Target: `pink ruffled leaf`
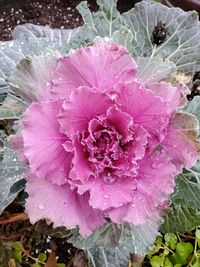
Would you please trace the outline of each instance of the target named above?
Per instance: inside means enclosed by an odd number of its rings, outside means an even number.
[[[113,222],[119,223],[128,222],[135,224],[133,225],[141,224],[145,223],[147,219],[151,217],[153,213],[155,217],[160,217],[160,210],[163,204],[168,201],[169,195],[173,192],[174,186],[174,177],[177,173],[174,165],[170,163],[170,159],[168,154],[158,147],[153,151],[151,155],[144,157],[139,164],[140,168],[138,172],[138,176],[135,178],[137,182],[136,187],[133,198],[131,203],[118,208],[114,209],[109,212],[109,216]]]
[[[80,87],[72,92],[71,97],[70,95],[70,100],[64,101],[62,110],[59,116],[59,120],[63,132],[69,135],[72,135],[87,129],[89,121],[96,116],[101,114],[105,114],[107,110],[113,103],[109,96],[104,93],[91,91],[88,87]]]
[[[190,93],[190,91],[188,87],[182,84],[179,84],[179,82],[176,86],[172,86],[170,83],[162,82],[160,83],[158,83],[148,84],[144,86],[148,89],[149,89],[154,92],[154,94],[162,98],[163,101],[166,102],[171,112],[172,113],[185,106],[185,105],[187,101],[186,95]]]
[[[124,140],[128,141],[128,140],[130,133],[130,128],[133,124],[133,118],[129,115],[126,113],[121,111],[118,107],[114,106],[113,106],[109,108],[107,112],[107,122],[113,126],[114,126],[117,131],[121,134],[124,139]]]
[[[24,115],[22,135],[23,135],[24,145],[24,150],[25,154],[28,159],[31,170],[36,173],[39,177],[44,178],[51,180],[54,184],[62,184],[66,182],[70,169],[72,157],[72,153],[66,152],[63,145],[68,139],[66,135],[62,134],[59,130],[60,126],[57,117],[59,113],[62,103],[61,101],[55,101],[53,102],[33,103],[27,110]]]
[[[91,88],[95,87],[102,91],[108,91],[112,90],[113,86],[119,82],[124,80],[128,81],[134,79],[136,70],[136,64],[133,58],[129,54],[126,48],[113,43],[108,43],[101,41],[97,41],[92,46],[85,48],[80,49],[72,53],[65,57],[58,60],[55,68],[52,72],[53,81],[52,88],[52,92],[56,97],[69,98],[71,92],[81,86],[86,86]]]
[[[132,199],[134,194],[134,190],[136,186],[136,183],[134,179],[126,179],[126,177],[123,177],[112,183],[106,182],[102,176],[102,179],[98,179],[92,178],[84,184],[78,185],[77,184],[79,194],[82,194],[88,191],[90,194],[89,202],[92,207],[96,209],[105,210],[115,207],[119,207],[127,203],[130,203]]]
[[[141,84],[136,82],[130,82],[132,83],[120,84],[116,88],[119,93],[116,101],[121,108],[126,112],[133,117],[133,121],[138,124],[143,126],[148,132],[151,136],[160,139],[164,133],[166,127],[168,123],[170,115],[170,111],[166,103],[162,99],[162,98],[155,95],[151,90],[147,90],[143,88]]]
[[[200,158],[200,141],[197,140],[198,134],[198,129],[199,125],[196,117],[190,114],[186,113],[176,113],[170,122],[167,129],[167,134],[162,144],[167,151],[171,154],[172,158],[172,162],[176,167],[180,172],[184,166],[189,168],[195,165],[196,161]]]
[[[54,223],[54,227],[64,226],[70,229],[74,228],[79,225],[81,234],[86,235],[91,234],[93,230],[104,223],[103,217],[100,211],[94,209],[89,206],[88,201],[88,194],[78,195],[76,191],[70,189],[69,185],[61,185],[63,186],[54,185],[50,182],[46,180],[35,177],[30,175],[26,185],[26,191],[29,196],[26,203],[26,211],[29,216],[31,222],[34,223],[42,219],[47,219]]]
[[[84,183],[85,182],[88,180],[89,176],[93,174],[89,163],[85,157],[84,154],[85,154],[83,148],[77,138],[78,137],[74,137],[73,139],[73,143],[72,143],[74,147],[71,151],[75,152],[74,153],[74,156],[72,160],[72,165],[73,163],[71,170],[69,174],[69,178],[72,180],[79,180]]]

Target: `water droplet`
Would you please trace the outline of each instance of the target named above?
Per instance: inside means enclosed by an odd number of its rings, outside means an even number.
[[[50,85],[50,83],[48,82],[46,82],[46,86],[49,87]]]
[[[68,204],[66,203],[63,204],[65,205],[63,206],[68,207]]]
[[[103,176],[103,179],[105,183],[109,184],[113,184],[117,179],[117,177],[113,176],[109,173],[108,174]]]
[[[153,169],[157,169],[158,168],[158,164],[157,163],[153,163],[152,166]]]
[[[44,209],[44,206],[43,205],[39,205],[39,209],[42,209],[40,210]]]
[[[165,165],[162,163],[158,164],[157,167],[158,169],[163,167]]]
[[[9,43],[9,47],[12,48],[14,45],[13,41]]]
[[[177,148],[177,145],[175,144],[171,145],[174,147],[172,148]]]
[[[104,197],[106,199],[110,198],[108,197],[110,196],[105,194]]]

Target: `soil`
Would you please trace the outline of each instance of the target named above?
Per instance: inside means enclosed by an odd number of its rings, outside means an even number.
[[[195,10],[199,13],[200,16],[200,1],[198,0],[183,0],[185,1],[181,0],[163,0],[162,2],[170,7],[179,7],[186,11]]]
[[[77,27],[83,24],[82,18],[76,9],[76,6],[82,1],[78,0],[40,0],[36,1],[22,0],[14,1],[16,0],[0,0],[0,41],[12,40],[12,30],[18,25],[26,23],[31,23],[39,25],[47,25],[53,28],[61,28],[68,29]],[[131,1],[125,0],[118,0],[118,9],[122,12],[126,11],[133,7],[135,3],[140,0]],[[95,0],[88,0],[88,5],[92,12],[98,10],[98,6]]]

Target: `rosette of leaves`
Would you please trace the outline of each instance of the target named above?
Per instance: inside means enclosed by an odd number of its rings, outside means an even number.
[[[77,7],[84,20],[84,26],[73,30],[51,29],[28,24],[16,27],[13,34],[13,41],[5,42],[0,42],[0,121],[6,121],[10,131],[15,131],[14,121],[20,117],[27,104],[20,98],[16,92],[23,89],[23,86],[29,86],[32,91],[31,85],[25,83],[23,74],[27,74],[36,79],[32,63],[35,57],[43,59],[43,55],[51,55],[57,53],[65,54],[74,49],[92,44],[97,37],[111,40],[126,47],[129,51],[138,61],[138,80],[152,82],[166,80],[176,81],[176,72],[191,75],[196,71],[200,71],[200,25],[197,12],[187,12],[174,8],[170,9],[156,2],[146,0],[139,3],[131,10],[122,14],[118,13],[116,0],[97,0],[100,10],[92,14],[84,1]],[[97,230],[89,237],[85,239],[79,235],[77,231],[71,231],[70,241],[76,246],[86,250],[89,257],[91,266],[127,266],[130,253],[144,256],[157,234],[157,222],[152,220],[146,224],[136,227],[129,225],[116,225],[109,223]],[[171,199],[172,203],[170,212],[163,217],[165,221],[161,228],[162,231],[187,231],[198,225],[200,220],[200,200],[199,196],[200,180],[199,163],[195,168],[186,170],[176,178],[176,189]],[[21,165],[15,154],[8,146],[5,135],[10,133],[4,129],[4,135],[2,139],[0,170],[0,193],[1,197],[0,206],[1,213],[14,199],[23,188],[26,169]],[[197,98],[186,107],[187,112],[196,114],[199,119],[199,99]],[[13,74],[16,70],[22,72],[21,76]]]

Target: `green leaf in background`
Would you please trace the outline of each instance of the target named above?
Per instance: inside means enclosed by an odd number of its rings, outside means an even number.
[[[32,267],[42,267],[42,265],[38,263],[35,263],[30,266]]]
[[[150,261],[152,267],[159,267],[163,266],[163,258],[160,256],[155,255],[155,256],[152,257]]]
[[[20,241],[16,241],[12,243],[12,247],[16,250],[18,251],[22,251],[23,250],[23,246],[21,242]]]
[[[199,247],[200,249],[200,230],[198,229],[196,229],[195,233],[196,239]]]
[[[40,253],[38,256],[38,260],[42,262],[45,262],[47,259],[47,255],[44,253]]]
[[[23,190],[25,184],[24,180],[26,171],[26,169],[17,158],[17,154],[10,148],[6,142],[4,142],[4,146],[3,153],[4,151],[3,159],[0,163],[0,213],[13,201],[18,194],[19,192]]]
[[[153,219],[148,221],[145,225],[132,226],[128,224],[121,225],[113,224],[108,223],[99,229],[95,230],[91,236],[84,238],[78,233],[78,230],[71,230],[72,235],[68,241],[74,245],[74,246],[84,250],[88,254],[89,262],[89,266],[94,267],[122,267],[127,266],[130,258],[130,253],[136,254],[140,256],[144,256],[147,252],[149,248],[153,243],[155,238],[158,234],[157,230],[158,226],[158,222]]]
[[[178,242],[177,236],[173,233],[166,233],[164,236],[164,238],[166,246],[173,250],[176,248],[177,240]]]
[[[22,262],[22,251],[14,251],[12,255],[12,256],[17,262],[21,264]]]

